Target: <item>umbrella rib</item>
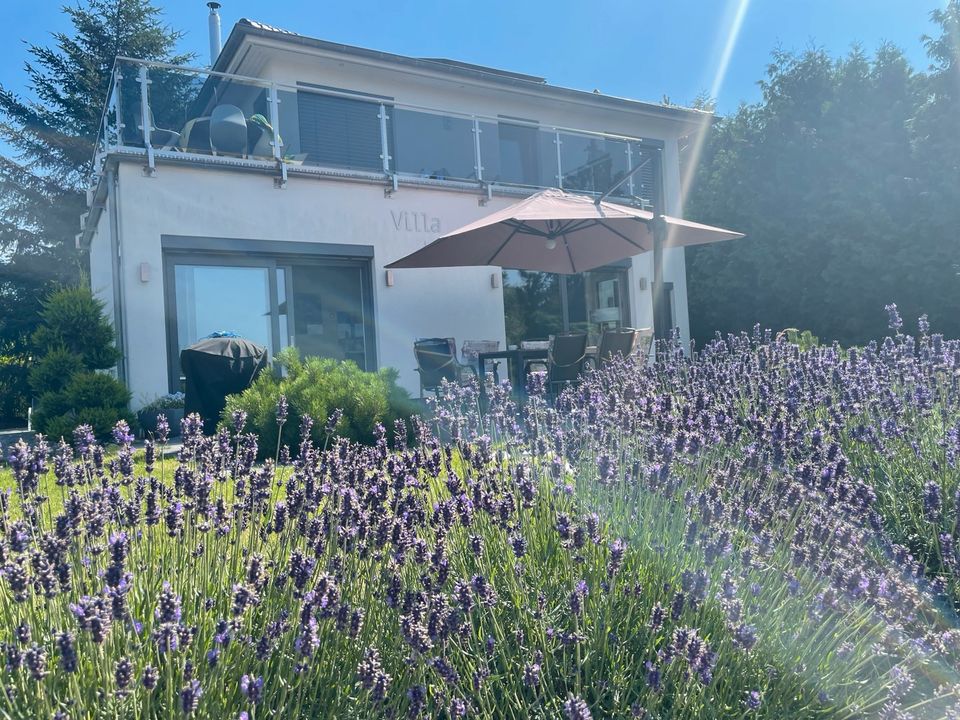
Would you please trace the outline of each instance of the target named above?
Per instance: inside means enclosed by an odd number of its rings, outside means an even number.
[[[517,221],[511,220],[504,223],[509,227],[513,227],[515,232],[519,231],[524,234],[545,237],[549,237],[549,233],[545,233],[531,226],[527,225],[525,221]]]
[[[563,234],[569,233],[578,232],[584,229],[594,226],[598,221],[591,219],[582,219],[580,220],[571,220],[567,226],[561,229]]]
[[[576,265],[572,256],[572,253],[567,239],[566,232],[562,236],[562,237],[567,254],[570,261],[572,273],[577,273]]]
[[[514,236],[521,228],[518,226],[514,226],[514,229],[498,248],[495,252],[490,258],[486,264],[489,265],[493,265],[495,259]]]
[[[632,245],[642,251],[646,251],[646,248],[640,245],[625,235],[616,230],[605,223],[601,221],[597,223],[606,229]]]

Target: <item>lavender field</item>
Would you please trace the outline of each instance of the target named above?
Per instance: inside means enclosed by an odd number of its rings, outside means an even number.
[[[65,442],[47,439],[11,448],[0,498],[0,718],[403,718],[960,718],[960,586],[955,545],[960,517],[960,342],[929,333],[925,321],[909,336],[892,306],[890,336],[864,348],[802,347],[760,332],[718,339],[689,360],[668,346],[656,365],[625,361],[596,372],[552,402],[537,386],[521,406],[506,388],[489,387],[482,413],[478,387],[446,387],[427,420],[381,430],[376,446],[353,445],[336,437],[337,417],[315,419],[328,427],[323,447],[266,448],[267,462],[240,414],[227,420],[215,437],[203,437],[195,417],[183,421],[184,446],[176,459],[159,460],[165,433],[136,453],[126,424],[118,423],[109,452],[81,427]],[[289,417],[281,401],[277,422],[301,424],[306,439],[313,419]]]

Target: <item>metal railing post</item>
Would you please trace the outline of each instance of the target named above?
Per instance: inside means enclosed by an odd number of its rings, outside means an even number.
[[[270,123],[272,131],[271,145],[273,157],[277,163],[281,173],[279,187],[285,187],[287,182],[287,168],[283,158],[281,137],[279,131],[279,105],[280,101],[277,87],[275,83],[271,83],[269,94],[269,101]]]
[[[155,164],[154,153],[151,141],[151,136],[152,126],[148,93],[148,89],[151,82],[148,77],[147,67],[144,64],[139,67],[138,79],[141,89],[141,123],[145,148],[147,154],[148,172],[152,175],[155,171]]]
[[[634,190],[634,183],[632,171],[633,167],[633,155],[632,144],[629,142],[625,142],[628,168],[628,192],[631,198],[635,195]]]
[[[381,103],[379,106],[379,112],[378,117],[380,124],[381,154],[382,166],[383,172],[388,175],[390,174],[390,160],[392,159],[389,153],[387,123],[388,118],[385,104]]]
[[[114,73],[113,94],[113,99],[115,118],[115,137],[116,141],[114,147],[123,145],[123,132],[125,125],[123,121],[121,100],[122,96],[122,82],[123,76],[118,66]]]
[[[481,151],[480,135],[481,131],[479,121],[474,115],[473,122],[473,128],[472,130],[474,137],[475,167],[476,178],[479,182],[483,183],[483,171]]]
[[[563,178],[561,158],[561,143],[559,131],[555,131],[556,161],[557,159],[557,187],[561,189],[563,188]]]

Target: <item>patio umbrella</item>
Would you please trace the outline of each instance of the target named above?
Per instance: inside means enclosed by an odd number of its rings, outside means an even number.
[[[568,274],[583,272],[653,249],[657,217],[653,212],[553,189],[547,189],[442,236],[424,247],[386,266],[390,268],[409,268],[494,265],[506,268]],[[702,244],[743,237],[740,233],[667,216],[660,216],[666,230],[663,246],[670,247]]]

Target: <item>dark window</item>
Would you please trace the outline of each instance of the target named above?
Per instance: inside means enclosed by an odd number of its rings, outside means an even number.
[[[380,121],[378,117],[380,106],[376,103],[299,91],[297,106],[300,136],[300,152],[306,154],[304,161],[308,164],[372,171],[382,171]]]
[[[546,339],[549,335],[564,331],[587,331],[590,344],[597,344],[603,330],[629,325],[628,267],[610,266],[568,276],[541,272],[510,270],[503,270],[504,307],[507,342],[513,346],[524,340]]]

